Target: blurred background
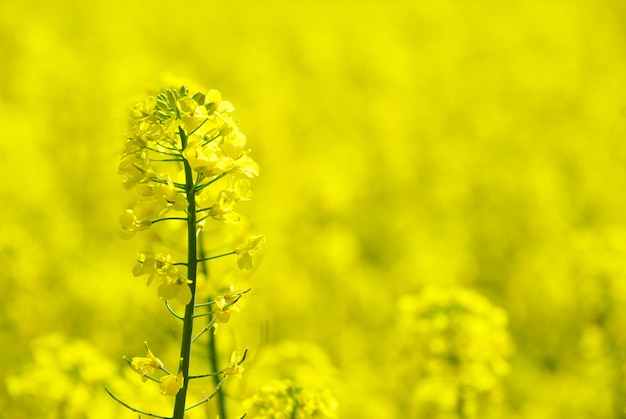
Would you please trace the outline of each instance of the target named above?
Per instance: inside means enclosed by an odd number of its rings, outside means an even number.
[[[121,356],[144,356],[144,340],[167,364],[176,364],[178,339],[161,301],[130,273],[142,240],[120,241],[117,216],[135,197],[122,188],[117,168],[133,104],[164,87],[216,88],[237,107],[236,116],[262,172],[253,182],[254,199],[240,208],[251,230],[268,238],[254,272],[241,279],[254,288],[241,302],[242,309],[218,334],[225,363],[232,349],[250,348],[244,377],[225,386],[231,417],[241,417],[260,387],[283,378],[337,404],[336,418],[625,418],[626,401],[626,146],[626,3],[619,1],[367,1],[235,2],[5,1],[0,3],[0,200],[0,254],[3,302],[0,306],[0,416],[10,418],[72,418],[137,417],[106,396],[104,385],[139,407],[170,415],[171,400],[130,373]],[[216,417],[210,405],[194,411],[194,418]],[[329,411],[302,417],[333,417]]]

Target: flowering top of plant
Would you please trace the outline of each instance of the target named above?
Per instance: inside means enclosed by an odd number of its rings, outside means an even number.
[[[192,171],[194,192],[201,207],[195,210],[205,214],[199,225],[207,218],[233,223],[240,219],[233,209],[239,200],[249,200],[251,196],[249,179],[259,175],[259,166],[250,156],[246,144],[246,138],[231,116],[234,108],[230,102],[222,100],[219,91],[199,92],[191,95],[187,88],[182,87],[178,90],[166,90],[155,97],[151,96],[135,106],[131,112],[133,122],[130,135],[125,143],[118,171],[123,177],[123,186],[129,190],[133,189],[137,192],[138,200],[133,209],[128,209],[120,215],[121,237],[127,239],[133,237],[136,232],[147,229],[160,217],[171,211],[188,211],[189,197],[184,184],[176,181],[184,177],[183,160]],[[229,182],[220,182],[221,188],[208,188],[224,178]],[[156,163],[162,164],[158,169]]]

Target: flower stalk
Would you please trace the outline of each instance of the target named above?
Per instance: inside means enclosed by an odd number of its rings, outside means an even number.
[[[189,286],[191,293],[191,300],[186,306],[184,315],[180,357],[182,361],[183,386],[176,395],[173,419],[184,419],[188,384],[189,386],[189,370],[191,354],[191,347],[193,336],[193,330],[196,290],[197,268],[197,249],[195,188],[193,177],[192,170],[188,162],[185,159],[183,163],[186,181],[185,190],[188,202],[187,219],[187,277],[190,282]],[[179,133],[183,150],[187,145],[187,137],[182,129],[179,126]]]
[[[209,360],[212,370],[217,371],[219,367],[219,356],[216,343],[216,335],[212,333],[209,334],[208,351]],[[216,401],[218,414],[220,418],[226,418],[226,401],[223,392],[218,392]],[[209,277],[208,261],[212,259],[207,257],[206,256],[202,241],[199,246],[200,257],[200,261],[202,261],[201,268],[206,278]],[[213,324],[216,320],[213,305],[212,303],[209,307],[209,324]],[[213,375],[213,380],[216,387],[221,386],[221,378],[217,375]],[[234,251],[227,254],[216,256],[219,257],[234,254]]]
[[[230,102],[222,101],[219,92],[212,90],[205,94],[200,92],[193,95],[184,86],[177,90],[167,90],[138,104],[131,113],[135,123],[124,147],[119,168],[125,189],[135,189],[139,200],[120,216],[120,238],[127,239],[158,224],[186,222],[186,261],[176,261],[169,253],[141,252],[132,271],[134,276],[147,276],[146,285],[157,284],[158,296],[164,301],[168,312],[183,323],[177,374],[169,373],[162,363],[148,348],[148,357],[135,357],[127,363],[141,376],[142,382],[158,382],[161,395],[174,396],[173,416],[158,415],[130,406],[107,389],[112,398],[128,409],[147,416],[171,419],[184,419],[186,411],[215,399],[220,418],[227,419],[227,411],[222,389],[229,375],[241,377],[246,351],[241,359],[234,350],[229,364],[221,368],[215,337],[219,324],[228,322],[232,314],[239,311],[238,301],[251,290],[239,291],[232,285],[226,294],[214,298],[209,295],[198,296],[198,268],[200,263],[208,281],[208,264],[215,259],[236,255],[238,268],[245,270],[252,269],[254,255],[265,240],[262,236],[251,236],[247,242],[215,255],[205,255],[202,246],[202,238],[207,222],[234,224],[241,219],[234,209],[237,202],[251,199],[249,179],[258,175],[258,165],[249,157],[249,150],[245,150],[245,136],[240,132],[230,114],[234,109]],[[208,341],[210,372],[191,375],[192,346],[210,329]],[[211,391],[203,391],[204,398],[190,405],[188,401],[192,380],[212,376],[213,387]],[[194,337],[194,321],[205,317],[207,324]],[[185,307],[183,315],[177,314],[170,301],[176,301]],[[196,309],[206,305],[210,310],[196,315]],[[156,232],[157,243],[170,243]],[[167,374],[157,378],[156,373]],[[180,216],[170,216],[171,211]]]

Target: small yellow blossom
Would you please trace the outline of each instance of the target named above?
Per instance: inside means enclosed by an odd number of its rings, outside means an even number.
[[[155,370],[163,367],[162,361],[153,355],[153,354],[148,347],[146,357],[133,357],[129,364],[132,370],[136,372],[140,375],[143,382],[147,381],[147,377],[154,374]]]
[[[259,175],[259,165],[249,156],[248,152],[244,152],[235,162],[236,166],[234,173],[242,174],[250,179]]]
[[[223,139],[221,146],[221,148],[226,156],[234,159],[238,159],[242,155],[246,141],[246,136],[240,131],[236,127],[233,121],[229,119],[220,131],[222,135]],[[230,130],[227,134],[225,129]]]
[[[134,276],[149,275],[146,284],[149,287],[155,280],[160,284],[157,291],[160,298],[167,301],[175,299],[183,305],[187,305],[191,299],[191,291],[188,285],[192,282],[185,278],[179,271],[172,256],[168,254],[165,255],[161,253],[157,254],[153,252],[140,252],[138,256],[138,261],[132,270]]]
[[[214,89],[210,89],[207,93],[205,97],[205,106],[208,113],[212,113],[217,110],[220,106],[221,101],[222,97],[219,91]]]
[[[137,231],[146,230],[151,226],[152,222],[149,220],[138,220],[138,219],[134,211],[130,209],[126,209],[119,217],[120,224],[122,229],[119,234],[122,239],[129,239],[133,237]]]
[[[177,375],[167,375],[161,378],[160,383],[160,392],[162,395],[175,396],[178,392],[183,386],[184,380],[182,372],[179,371]]]
[[[223,296],[218,296],[215,300],[215,308],[214,313],[220,323],[227,323],[230,319],[231,313],[240,311],[240,309],[236,302],[240,298],[240,294],[237,294],[235,288],[232,284],[230,287],[230,291]]]
[[[257,253],[265,242],[265,237],[262,235],[254,235],[249,238],[248,243],[239,246],[234,250],[238,256],[237,262],[239,269],[246,270],[252,269],[253,265],[253,255]]]
[[[192,283],[181,275],[179,275],[175,280],[163,282],[158,288],[158,294],[160,298],[167,301],[175,299],[182,305],[187,305],[191,300],[192,296],[189,284]]]
[[[180,111],[183,116],[192,115],[194,114],[196,109],[198,105],[196,101],[190,97],[186,96],[181,98],[177,102],[177,107]]]
[[[132,271],[134,276],[149,275],[147,282],[147,286],[150,286],[154,279],[157,279],[164,282],[174,281],[177,280],[180,274],[174,260],[170,254],[163,255],[162,253],[156,254],[153,252],[140,252],[138,255],[138,263],[134,266]]]
[[[118,168],[118,173],[124,177],[123,182],[124,189],[130,190],[139,184],[147,182],[154,178],[155,173],[145,152],[141,151],[130,154],[123,155]],[[136,143],[129,141],[127,147],[131,148],[136,147]]]
[[[150,116],[153,112],[156,106],[156,97],[152,96],[148,96],[146,100],[135,105],[130,114],[133,119],[144,119]]]
[[[225,375],[235,375],[241,378],[243,373],[244,369],[240,364],[241,361],[239,353],[235,351],[231,354],[230,363],[221,371]]]
[[[156,205],[156,211],[161,215],[162,215],[171,209],[178,211],[184,211],[188,206],[188,202],[184,193],[176,189],[169,175],[166,175],[167,183],[154,186],[153,195]]]
[[[234,188],[235,195],[238,200],[244,201],[248,201],[252,199],[252,193],[250,185],[250,181],[247,179],[239,179],[235,181]]]
[[[206,177],[219,175],[230,169],[233,165],[232,159],[225,157],[222,150],[217,143],[213,142],[203,145],[197,140],[191,140],[183,152],[183,155],[188,162],[193,171],[201,173]]]
[[[232,224],[236,223],[240,220],[240,216],[234,211],[234,207],[237,201],[237,196],[234,190],[221,190],[218,195],[217,201],[208,214],[216,220]]]

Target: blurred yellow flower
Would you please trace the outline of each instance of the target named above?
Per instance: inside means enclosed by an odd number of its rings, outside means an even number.
[[[252,197],[252,193],[250,185],[250,181],[247,179],[238,179],[234,185],[234,191],[236,196],[238,200],[249,201]]]
[[[248,243],[239,246],[234,250],[238,256],[237,262],[239,269],[246,270],[252,269],[253,265],[253,255],[257,253],[265,242],[265,237],[262,235],[254,235],[249,238]]]
[[[134,276],[148,275],[147,285],[150,286],[154,279],[157,279],[163,282],[169,282],[176,281],[180,275],[180,274],[173,258],[170,254],[166,254],[150,252],[140,252],[138,255],[138,261],[132,270]]]
[[[235,375],[241,378],[243,373],[244,369],[240,364],[241,360],[239,353],[235,351],[231,354],[230,363],[221,371],[225,375]]]
[[[191,299],[191,292],[188,285],[190,281],[180,273],[175,261],[170,254],[156,254],[153,252],[140,252],[138,256],[138,261],[132,270],[134,276],[149,275],[145,285],[150,286],[156,279],[159,284],[157,291],[159,298],[167,301],[175,299],[180,303],[184,305],[188,304]]]
[[[289,379],[271,381],[261,387],[258,392],[244,402],[244,406],[250,411],[254,418],[265,419],[286,419],[295,418],[299,419],[320,418],[335,418],[338,406],[337,400],[328,390],[297,386]]]
[[[163,367],[162,361],[153,355],[149,348],[147,348],[147,353],[146,357],[133,357],[129,364],[132,370],[136,372],[140,375],[143,382],[144,382],[148,379],[147,377],[154,374],[155,370]]]
[[[180,275],[176,279],[163,282],[158,288],[158,294],[160,298],[167,301],[175,299],[182,305],[187,305],[191,301],[192,295],[188,284],[192,282]]]
[[[150,116],[153,112],[156,106],[156,97],[152,96],[148,96],[144,101],[139,103],[135,105],[130,114],[133,119],[144,119]]]
[[[132,209],[127,209],[123,211],[119,218],[121,229],[119,235],[122,239],[130,239],[135,235],[137,231],[146,230],[151,226],[152,222],[149,220],[139,220],[135,213]]]
[[[218,296],[215,300],[215,308],[214,313],[220,323],[227,323],[230,319],[231,313],[235,312],[239,312],[240,309],[236,302],[241,295],[237,293],[235,288],[232,284],[228,293],[223,296]]]
[[[162,183],[158,184],[153,187],[152,198],[155,202],[155,212],[160,215],[163,215],[171,209],[178,211],[183,211],[187,209],[188,204],[187,199],[184,193],[176,188],[169,175],[165,175],[162,177],[166,179],[167,183],[163,184]]]
[[[160,383],[160,393],[163,395],[175,396],[182,387],[184,382],[183,374],[179,371],[177,375],[167,375],[161,378]]]
[[[188,162],[191,168],[198,173],[202,173],[205,177],[209,177],[221,174],[227,169],[228,164],[222,161],[224,160],[223,152],[215,142],[211,142],[205,145],[204,145],[198,140],[190,140],[182,154]]]
[[[234,190],[221,190],[218,195],[218,200],[209,212],[209,215],[216,220],[232,224],[236,223],[240,220],[240,216],[234,211],[234,207],[237,201],[237,196]]]
[[[235,173],[242,174],[250,178],[258,176],[260,171],[258,163],[257,163],[249,156],[247,152],[245,152],[235,161],[237,169],[236,168]]]
[[[130,190],[138,184],[147,182],[154,178],[155,174],[154,170],[151,165],[150,161],[145,152],[140,149],[137,149],[138,146],[136,142],[129,140],[126,145],[118,169],[118,174],[122,175],[124,178],[122,183],[125,189]],[[129,149],[135,149],[134,152],[127,154]]]
[[[196,101],[190,97],[186,96],[177,100],[177,107],[180,111],[182,116],[193,115],[198,105]]]

